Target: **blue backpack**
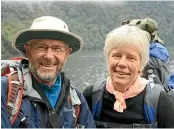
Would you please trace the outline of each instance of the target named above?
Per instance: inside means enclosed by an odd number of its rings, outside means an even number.
[[[164,46],[163,44],[156,42],[151,42],[150,45],[150,59],[147,66],[145,68],[143,73],[143,77],[147,78],[149,81],[149,74],[152,72],[156,75],[158,79],[162,84],[164,87],[165,91],[173,97],[174,95],[174,73],[172,73],[169,64],[169,55],[167,50]]]

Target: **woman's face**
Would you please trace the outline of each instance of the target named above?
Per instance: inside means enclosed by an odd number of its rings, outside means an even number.
[[[133,83],[137,76],[141,71],[141,60],[140,53],[138,49],[134,47],[120,47],[122,48],[117,48],[112,50],[109,55],[108,58],[108,70],[111,78],[113,82],[113,84],[115,84],[122,87],[127,87],[131,85]]]

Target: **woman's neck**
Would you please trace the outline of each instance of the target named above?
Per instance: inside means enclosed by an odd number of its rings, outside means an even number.
[[[122,93],[126,92],[129,88],[129,86],[124,86],[119,84],[113,83],[113,85],[116,91],[122,92]]]

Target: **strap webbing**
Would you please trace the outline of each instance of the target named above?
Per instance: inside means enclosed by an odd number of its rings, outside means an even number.
[[[62,127],[59,117],[57,115],[56,111],[51,105],[49,101],[47,96],[46,96],[44,92],[40,86],[40,85],[36,79],[35,80],[33,76],[32,78],[33,88],[36,90],[44,101],[44,102],[47,106],[49,114],[49,118],[48,118],[50,123],[53,128],[62,128]]]
[[[105,122],[99,121],[95,121],[97,129],[98,128],[152,128],[152,125],[150,124],[135,124],[137,123],[131,124],[125,124],[115,123]]]
[[[8,92],[7,107],[7,111],[10,118],[11,123],[13,126],[13,124],[16,119],[18,115],[19,111],[22,101],[23,92],[24,88],[24,85],[19,82],[18,80],[19,80],[17,72],[11,74],[7,74],[8,80]]]

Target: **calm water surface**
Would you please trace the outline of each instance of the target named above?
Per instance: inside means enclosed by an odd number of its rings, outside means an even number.
[[[99,81],[107,77],[108,76],[106,66],[106,62],[102,50],[85,50],[78,52],[71,55],[69,57],[63,71],[64,71],[66,75],[71,81],[71,83],[81,91],[83,91],[86,86],[92,85],[97,81]],[[173,71],[174,73],[174,59],[172,60],[171,61],[171,68]],[[7,57],[3,57],[2,59],[9,59]]]

